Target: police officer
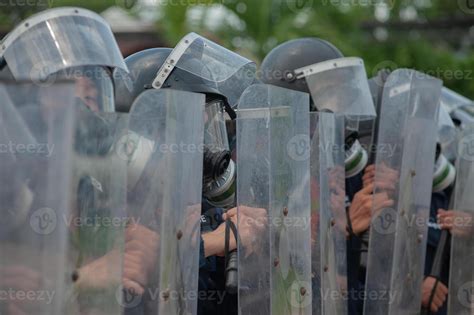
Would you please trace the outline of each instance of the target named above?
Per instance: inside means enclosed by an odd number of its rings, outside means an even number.
[[[117,84],[118,110],[127,112],[134,99],[143,92],[152,88],[180,90],[205,94],[206,98],[206,114],[205,121],[203,179],[203,195],[201,225],[201,237],[199,267],[199,289],[198,314],[232,314],[237,312],[237,295],[226,293],[226,255],[237,248],[236,235],[230,235],[226,228],[225,219],[232,221],[234,226],[238,226],[235,204],[235,163],[231,158],[231,151],[228,143],[225,118],[235,118],[234,108],[240,95],[255,79],[255,67],[252,62],[191,32],[176,47],[185,49],[156,48],[144,50],[128,57],[125,61],[130,70],[131,76],[130,81]],[[246,232],[244,223],[239,230],[239,238],[244,239],[249,237],[249,228]],[[211,47],[222,54],[218,56],[206,55],[206,47]],[[240,216],[238,220],[245,220],[245,216]],[[221,60],[232,67],[227,67]],[[228,245],[226,254],[226,240]]]
[[[378,207],[382,207],[391,202],[386,196],[377,196],[373,200],[373,179],[368,179],[368,186],[363,188],[363,171],[368,160],[363,157],[350,174],[346,173],[346,190],[348,229],[349,234],[347,242],[347,265],[349,301],[349,314],[358,314],[362,312],[363,300],[358,298],[363,290],[363,280],[365,275],[359,271],[361,244],[360,235],[369,228],[374,201]],[[262,82],[308,93],[311,93],[307,80],[297,75],[296,70],[326,61],[344,57],[343,55],[335,46],[328,42],[317,38],[303,38],[286,42],[275,48],[267,55],[262,64],[261,71]],[[357,141],[351,140],[351,135],[346,133],[346,145],[351,151]],[[351,163],[349,151],[346,151],[346,171]],[[312,98],[310,110],[317,110],[315,104],[319,101]],[[354,151],[355,156],[361,154],[366,156],[368,152]]]

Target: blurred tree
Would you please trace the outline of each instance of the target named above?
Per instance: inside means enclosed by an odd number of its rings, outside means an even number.
[[[113,5],[118,5],[140,17],[157,19],[157,30],[173,47],[187,32],[196,31],[258,62],[275,46],[290,39],[308,36],[320,37],[333,43],[347,56],[359,56],[364,59],[369,77],[373,75],[382,67],[406,67],[413,68],[444,79],[445,85],[474,100],[474,52],[472,48],[474,40],[474,10],[469,6],[470,0],[447,1],[443,0],[239,0],[85,0],[36,0],[37,6],[12,5],[27,0],[1,0],[0,27],[12,26],[31,14],[49,7],[76,5],[100,12]]]
[[[474,74],[473,29],[465,26],[456,27],[456,21],[468,18],[474,22],[474,10],[469,11],[462,5],[462,1],[424,0],[280,0],[205,0],[183,1],[164,0],[159,8],[163,13],[158,23],[159,28],[169,41],[173,45],[189,31],[199,32],[216,40],[227,47],[258,61],[262,59],[276,45],[290,39],[308,36],[314,36],[329,40],[339,48],[348,56],[361,56],[364,60],[370,77],[383,67],[407,67],[416,69],[438,77],[444,80],[445,85],[469,97],[474,99]],[[430,21],[445,21],[438,28],[433,30]],[[374,24],[368,27],[363,25]]]

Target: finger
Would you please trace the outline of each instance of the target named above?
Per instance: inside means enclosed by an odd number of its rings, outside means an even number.
[[[138,283],[132,280],[125,278],[123,278],[122,283],[123,286],[125,290],[129,291],[129,292],[134,294],[143,295],[145,291],[143,287]]]
[[[439,282],[438,285],[438,289],[444,294],[442,295],[447,295],[449,291],[448,289],[443,283]]]
[[[223,214],[223,219],[226,220],[229,218],[230,218],[237,215],[237,208],[233,208],[229,210]]]

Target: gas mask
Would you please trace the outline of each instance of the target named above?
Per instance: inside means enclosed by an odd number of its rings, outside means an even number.
[[[368,163],[368,154],[361,144],[359,140],[359,133],[355,131],[350,131],[345,138],[345,168],[346,178],[350,178],[356,176],[364,170]]]
[[[440,144],[438,142],[436,150],[436,156],[434,173],[433,178],[433,192],[440,192],[451,186],[454,182],[456,177],[456,170],[454,166],[445,156],[442,151]]]
[[[235,165],[231,158],[231,154],[228,143],[227,132],[225,121],[225,104],[223,100],[216,99],[207,103],[205,110],[206,118],[204,134],[203,173],[203,194],[213,206],[225,208],[231,207],[235,201]]]

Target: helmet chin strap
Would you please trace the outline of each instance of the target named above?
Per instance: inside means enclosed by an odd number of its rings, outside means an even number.
[[[433,179],[433,192],[440,192],[444,190],[453,184],[455,180],[456,176],[456,170],[452,163],[449,162],[445,156],[441,153],[438,158],[435,164],[435,167]]]
[[[368,155],[367,151],[363,148],[358,140],[356,140],[348,151],[345,152],[345,170],[346,178],[350,178],[355,176],[362,172],[368,163]]]

